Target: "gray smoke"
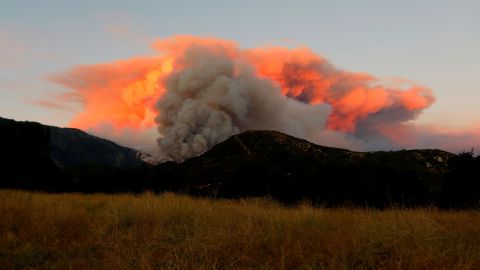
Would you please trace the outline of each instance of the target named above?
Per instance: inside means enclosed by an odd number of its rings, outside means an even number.
[[[252,68],[248,64],[241,62],[235,62],[221,52],[211,52],[201,47],[194,47],[186,51],[181,63],[184,68],[168,77],[166,84],[166,92],[157,103],[156,107],[160,114],[155,118],[160,136],[157,140],[159,147],[158,160],[173,160],[180,161],[200,154],[233,135],[246,130],[276,130],[295,136],[312,140],[318,142],[327,141],[338,146],[354,148],[357,142],[340,133],[324,130],[325,121],[330,111],[328,106],[312,106],[282,95],[280,89],[270,81],[255,76]]]

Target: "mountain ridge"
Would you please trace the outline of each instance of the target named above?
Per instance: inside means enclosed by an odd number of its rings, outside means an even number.
[[[200,156],[189,159],[177,165],[180,174],[172,176],[187,183],[186,192],[208,196],[232,197],[239,196],[262,196],[266,195],[280,198],[282,200],[293,201],[305,199],[313,200],[323,191],[337,191],[341,193],[350,185],[367,194],[370,187],[382,189],[375,194],[378,198],[377,204],[384,199],[380,193],[385,192],[392,186],[401,186],[409,184],[415,191],[402,190],[390,196],[397,196],[399,201],[408,192],[423,192],[425,197],[431,197],[428,189],[440,185],[442,175],[448,170],[448,161],[454,154],[440,150],[412,150],[365,152],[356,152],[344,149],[322,146],[275,131],[248,131],[231,137]],[[344,194],[342,200],[353,200],[357,203],[362,203],[360,199]],[[261,183],[255,182],[257,178],[262,179]],[[328,194],[322,194],[322,198],[329,197]]]
[[[142,163],[141,158],[144,154],[137,150],[119,145],[106,139],[95,136],[76,128],[64,128],[48,125],[44,125],[36,122],[26,121],[17,121],[0,117],[0,129],[4,138],[10,133],[10,138],[14,138],[11,131],[7,130],[17,128],[23,125],[27,130],[29,126],[37,126],[44,130],[44,134],[47,144],[49,154],[56,165],[63,168],[73,167],[83,165],[87,163],[118,167],[126,168],[138,166]],[[18,145],[22,142],[16,140]]]
[[[33,122],[18,122],[0,118],[0,187],[42,190],[54,192],[135,192],[151,191],[156,192],[172,191],[193,195],[220,198],[237,198],[257,196],[267,196],[288,204],[306,200],[314,204],[331,206],[349,204],[364,206],[382,207],[393,205],[415,206],[419,205],[472,206],[480,202],[480,184],[469,176],[480,168],[480,158],[467,153],[457,155],[441,150],[432,149],[366,152],[356,152],[344,149],[322,146],[275,131],[247,131],[233,136],[199,156],[178,163],[171,161],[153,165],[140,161],[137,150],[121,147],[114,143],[74,129],[46,126]],[[132,163],[125,162],[122,150],[127,152],[126,156],[133,157]]]

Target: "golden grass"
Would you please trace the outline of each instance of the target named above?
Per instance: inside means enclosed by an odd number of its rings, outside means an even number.
[[[192,198],[175,194],[114,195],[49,194],[4,190],[0,190],[0,269],[7,269],[449,269],[480,269],[480,211],[443,211],[435,209],[391,210],[384,211],[365,209],[325,209],[302,205],[289,209],[266,199],[252,199],[235,201]]]

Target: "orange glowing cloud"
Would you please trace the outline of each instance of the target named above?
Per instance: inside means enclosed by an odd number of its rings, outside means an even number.
[[[431,105],[435,99],[429,89],[414,85],[408,89],[383,87],[375,77],[365,73],[350,72],[338,69],[322,57],[305,48],[290,49],[281,47],[245,49],[239,48],[235,42],[214,38],[207,38],[191,36],[175,36],[170,38],[156,40],[152,46],[158,52],[157,56],[130,59],[104,64],[78,66],[63,74],[51,76],[52,80],[73,90],[83,98],[84,110],[74,117],[70,125],[82,129],[92,130],[106,123],[119,132],[123,129],[145,130],[155,126],[154,117],[158,113],[153,106],[164,95],[167,80],[171,74],[181,71],[185,67],[184,58],[192,48],[222,55],[239,64],[249,66],[258,77],[271,81],[284,95],[313,106],[325,103],[332,108],[325,129],[356,134],[359,123],[375,122],[373,130],[385,135],[395,138],[391,128],[381,133],[382,121],[390,124],[401,123],[414,119],[420,112]]]
[[[66,73],[60,75],[50,76],[52,80],[76,91],[82,98],[84,105],[84,111],[78,114],[72,121],[70,126],[83,129],[91,129],[100,124],[109,123],[117,129],[128,128],[142,129],[154,126],[152,106],[154,99],[162,93],[158,83],[162,78],[162,74],[170,69],[166,62],[159,58],[136,58],[112,63],[77,67]]]

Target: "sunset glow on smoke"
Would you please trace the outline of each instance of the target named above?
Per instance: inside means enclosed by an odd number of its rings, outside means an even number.
[[[190,71],[192,61],[204,61],[202,54],[215,55],[232,62],[234,66],[233,78],[248,69],[260,80],[267,80],[285,96],[311,106],[324,104],[329,106],[331,110],[325,119],[319,119],[318,123],[325,123],[321,128],[337,132],[352,134],[361,139],[367,138],[371,132],[394,141],[402,139],[391,131],[416,118],[420,112],[431,105],[435,99],[430,90],[424,87],[416,85],[386,87],[381,84],[380,80],[369,74],[345,71],[334,66],[325,59],[306,48],[289,49],[281,47],[242,49],[235,43],[227,40],[189,36],[175,36],[170,38],[158,40],[151,46],[158,52],[157,56],[135,58],[104,64],[78,66],[65,73],[52,76],[52,80],[74,90],[84,104],[84,110],[73,118],[70,126],[86,130],[93,130],[106,124],[113,128],[112,132],[120,133],[125,129],[141,131],[159,125],[160,132],[162,123],[155,123],[155,117],[162,113],[155,104],[164,97],[168,87],[167,82],[172,75]],[[191,49],[198,52],[193,56],[189,56],[187,64],[186,56]],[[183,87],[199,87],[195,85],[187,85]],[[195,80],[184,82],[195,84]],[[207,106],[219,107],[215,103]],[[358,129],[361,124],[362,130]]]

